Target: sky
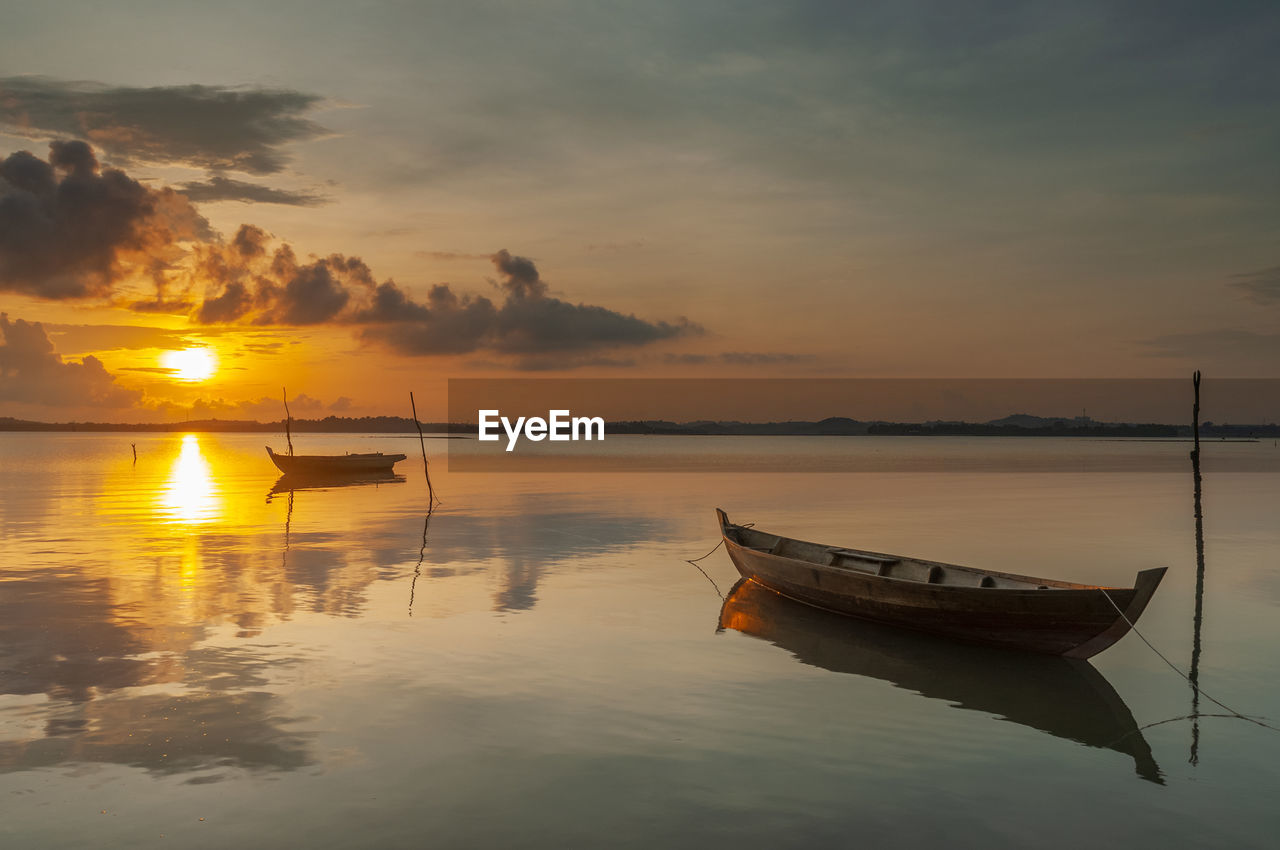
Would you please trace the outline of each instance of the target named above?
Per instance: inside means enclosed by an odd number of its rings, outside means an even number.
[[[1077,378],[1280,377],[1280,7],[1274,3],[624,2],[317,3],[10,3],[0,20],[0,416],[47,420],[160,421],[193,417],[279,419],[282,385],[297,416],[403,414],[408,390],[416,391],[423,417],[444,416],[448,377],[716,377]]]

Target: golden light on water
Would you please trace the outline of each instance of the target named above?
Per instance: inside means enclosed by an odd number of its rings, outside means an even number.
[[[182,350],[165,352],[161,358],[162,366],[172,371],[173,377],[184,382],[199,382],[212,377],[217,368],[217,359],[211,348],[191,348]]]
[[[198,437],[192,433],[183,437],[181,450],[174,463],[160,501],[161,511],[170,521],[193,524],[210,522],[218,518],[221,508],[221,500],[207,459],[202,454]]]

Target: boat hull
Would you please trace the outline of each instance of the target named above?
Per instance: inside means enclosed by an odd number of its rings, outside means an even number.
[[[282,473],[289,475],[325,475],[362,474],[383,471],[390,472],[396,463],[406,458],[405,454],[388,454],[376,453],[327,456],[317,455],[280,455],[267,447],[267,453],[272,461]]]
[[[1025,588],[962,586],[896,579],[771,553],[738,542],[732,525],[721,511],[722,531],[728,554],[740,574],[786,597],[837,613],[971,642],[1086,659],[1119,641],[1142,612],[1165,572],[1164,568],[1142,571],[1131,588],[1089,586],[994,573],[1005,578],[1047,582]],[[976,573],[968,568],[912,559],[916,563]]]

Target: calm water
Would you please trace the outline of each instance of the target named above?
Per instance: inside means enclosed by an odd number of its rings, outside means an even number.
[[[1280,734],[1237,719],[1191,718],[1191,688],[1133,634],[1087,665],[965,648],[832,618],[741,587],[723,550],[691,567],[718,539],[711,508],[802,538],[1088,582],[1128,583],[1139,568],[1171,567],[1139,628],[1184,671],[1191,663],[1196,576],[1191,474],[1184,444],[944,439],[634,438],[633,451],[696,467],[731,468],[753,454],[768,468],[872,470],[846,473],[448,473],[443,441],[430,441],[435,484],[445,500],[423,532],[427,495],[415,438],[302,436],[299,451],[405,450],[404,481],[277,493],[261,435],[0,434],[0,846],[251,847],[700,847],[927,846],[1274,846],[1280,785]],[[1204,690],[1233,708],[1280,724],[1280,450],[1270,443],[1206,445],[1204,492],[1206,574],[1198,677]],[[1201,712],[1222,712],[1201,696]]]

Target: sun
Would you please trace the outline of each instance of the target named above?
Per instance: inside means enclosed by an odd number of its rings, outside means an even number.
[[[199,382],[212,377],[217,368],[217,360],[212,350],[208,348],[191,348],[189,349],[165,352],[161,359],[163,366],[171,371],[174,378],[186,382]]]

